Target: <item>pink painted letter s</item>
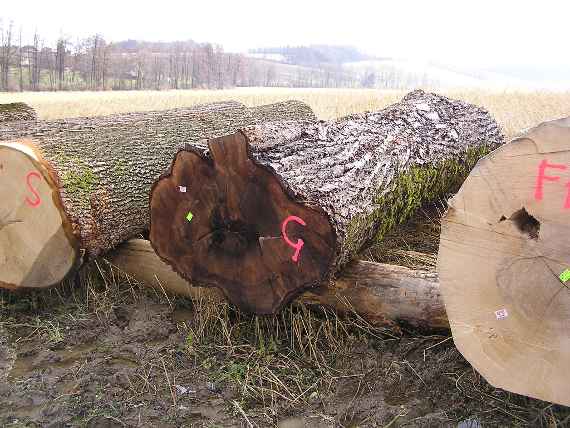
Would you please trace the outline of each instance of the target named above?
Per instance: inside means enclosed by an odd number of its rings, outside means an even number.
[[[34,200],[32,200],[28,197],[25,199],[28,204],[33,207],[37,207],[41,203],[41,199],[37,191],[32,185],[30,181],[32,177],[34,177],[41,180],[41,176],[38,172],[32,171],[27,174],[26,179],[27,185],[29,189],[33,194],[34,196]]]

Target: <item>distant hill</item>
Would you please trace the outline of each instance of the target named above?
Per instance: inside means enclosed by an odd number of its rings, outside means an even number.
[[[481,70],[449,66],[444,64],[428,61],[414,61],[406,59],[385,59],[369,61],[360,61],[343,64],[344,68],[356,74],[361,82],[369,82],[369,86],[380,88],[399,88],[404,89],[418,86],[436,88],[476,88],[485,89],[531,88],[531,82],[505,74]]]
[[[303,86],[308,85],[320,87],[334,86],[388,89],[406,89],[418,87],[437,88],[471,88],[500,90],[505,89],[522,89],[535,90],[539,89],[568,90],[570,86],[570,65],[566,65],[547,68],[539,66],[522,66],[518,65],[481,68],[453,65],[431,61],[400,58],[372,57],[352,46],[322,45],[271,47],[250,50],[247,57],[268,67],[273,63],[275,72],[274,82],[278,85],[289,86]],[[298,68],[293,74],[285,65]]]
[[[319,45],[310,45],[308,46],[302,46],[270,47],[250,50],[248,56],[260,59],[272,60],[289,64],[311,67],[316,67],[324,65],[339,65],[344,63],[370,60],[375,59],[363,53],[355,47],[351,46]]]
[[[114,42],[112,44],[116,50],[127,52],[137,52],[146,49],[157,51],[166,51],[184,46],[186,48],[198,47],[200,45],[192,40],[189,40],[168,42],[154,41],[148,41],[130,39],[122,41]]]

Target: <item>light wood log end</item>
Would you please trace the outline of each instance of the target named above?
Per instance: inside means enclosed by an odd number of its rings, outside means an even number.
[[[456,345],[469,362],[494,386],[533,397],[570,406],[570,373],[567,369],[570,353],[570,131],[568,119],[541,124],[481,160],[451,202],[451,208],[443,220],[438,265],[441,288]]]
[[[45,288],[56,284],[63,280],[77,265],[79,257],[78,243],[72,232],[72,227],[64,211],[56,182],[31,145],[25,142],[0,143],[0,287],[9,289],[28,288]]]

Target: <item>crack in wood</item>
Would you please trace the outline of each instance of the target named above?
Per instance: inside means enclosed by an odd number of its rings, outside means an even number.
[[[23,223],[23,220],[13,220],[9,221],[4,221],[6,222],[0,221],[0,230],[1,230],[7,226],[18,223]]]

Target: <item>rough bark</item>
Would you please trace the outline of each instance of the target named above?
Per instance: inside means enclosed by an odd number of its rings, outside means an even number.
[[[455,343],[463,355],[492,385],[518,393],[570,406],[570,373],[567,368],[570,354],[570,254],[568,240],[570,225],[570,118],[540,124],[480,161],[450,203],[450,207],[443,220],[438,262],[442,293],[445,301]]]
[[[29,156],[47,172],[64,212],[64,229],[72,231],[70,246],[81,248],[81,253],[90,258],[100,255],[125,240],[142,234],[149,227],[149,210],[148,195],[152,184],[168,167],[172,158],[179,148],[206,139],[233,132],[238,128],[258,123],[289,119],[302,120],[314,120],[314,114],[301,102],[286,102],[262,107],[263,115],[255,108],[247,108],[237,102],[224,102],[160,112],[135,113],[96,118],[78,118],[54,121],[16,122],[0,124],[0,142],[16,151],[26,147],[21,156]],[[35,183],[22,182],[23,187],[32,193]],[[41,287],[52,285],[38,279],[32,286]],[[36,208],[38,212],[49,208],[48,203]],[[9,202],[10,206],[24,203],[20,199]],[[3,268],[0,259],[0,281],[3,281],[1,272]],[[44,254],[49,254],[48,248],[44,248]]]
[[[210,140],[207,148],[191,147],[178,153],[169,172],[158,180],[151,193],[151,242],[157,253],[181,275],[195,284],[218,287],[240,308],[258,313],[272,313],[304,289],[324,283],[352,259],[365,244],[375,237],[379,239],[395,225],[405,220],[424,203],[446,194],[461,182],[478,158],[504,143],[500,127],[486,111],[473,105],[420,91],[416,91],[407,95],[402,101],[379,112],[358,114],[327,122],[309,123],[292,122],[274,123],[248,128],[232,135]],[[186,193],[178,192],[179,186],[189,186]]]
[[[24,103],[10,103],[6,104],[0,104],[0,123],[7,122],[20,121],[24,121],[37,120],[37,114],[33,108]]]
[[[336,280],[315,290],[307,291],[297,297],[296,301],[307,305],[324,306],[342,313],[355,313],[375,325],[393,327],[396,322],[402,321],[413,326],[428,329],[449,329],[444,306],[439,291],[437,274],[433,272],[414,270],[399,266],[363,261],[354,261],[344,269]],[[205,288],[192,286],[178,275],[154,253],[149,241],[134,239],[126,242],[105,256],[110,263],[134,278],[142,284],[196,299],[203,298],[221,302],[225,300],[223,293],[215,288]]]

